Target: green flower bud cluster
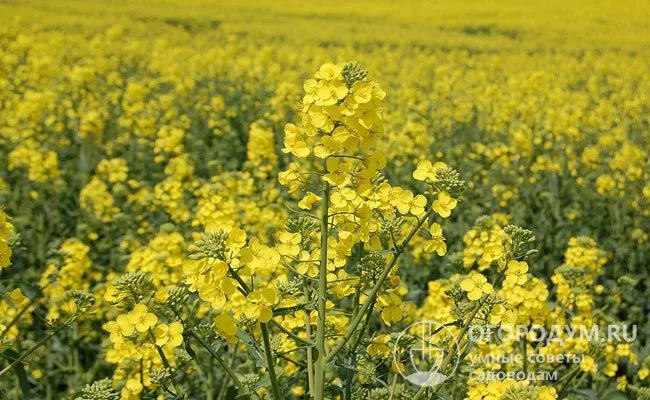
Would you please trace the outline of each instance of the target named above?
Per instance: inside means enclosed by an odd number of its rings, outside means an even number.
[[[204,340],[206,340],[210,344],[213,340],[215,335],[214,332],[214,324],[205,323],[201,323],[194,327],[194,330],[197,335]]]
[[[352,400],[364,400],[368,399],[379,400],[387,400],[391,399],[396,400],[411,400],[415,394],[409,390],[402,384],[397,384],[392,388],[360,388],[353,393],[351,397]]]
[[[531,385],[514,385],[507,388],[500,398],[500,400],[524,400],[537,399],[539,394],[539,388],[535,386]]]
[[[79,311],[85,312],[93,306],[95,302],[94,296],[90,293],[84,291],[78,290],[68,290],[67,294],[75,303]]]
[[[135,305],[150,295],[153,290],[153,285],[150,277],[146,272],[138,271],[137,272],[127,273],[121,276],[114,282],[114,286],[121,295],[117,303],[125,302],[127,307]]]
[[[377,281],[379,277],[382,273],[386,266],[386,260],[382,255],[371,254],[363,257],[360,261],[358,265],[358,274],[360,277],[360,281],[363,286],[371,286]]]
[[[533,232],[515,225],[508,225],[504,228],[504,232],[510,237],[511,243],[509,251],[509,259],[519,259],[534,254],[534,251],[529,251],[526,247],[526,245],[533,243],[536,239]]]
[[[303,291],[304,283],[304,277],[300,276],[290,280],[278,282],[276,285],[276,288],[281,298],[287,298],[299,295]]]
[[[170,290],[168,300],[167,298],[166,305],[175,310],[175,311],[181,309],[183,305],[187,304],[190,296],[186,288],[182,286],[176,286]]]
[[[196,247],[193,253],[190,257],[197,260],[205,258],[212,258],[224,260],[226,259],[226,253],[228,249],[227,243],[228,235],[224,230],[215,230],[217,231],[207,232],[202,235],[199,241],[197,241],[195,245]]]
[[[85,386],[81,391],[73,400],[118,400],[120,396],[117,392],[115,392],[112,386],[112,380],[107,378],[101,380]]]
[[[153,382],[161,386],[166,387],[170,386],[172,379],[172,375],[173,377],[172,371],[168,368],[163,368],[150,372],[150,376]]]
[[[285,225],[286,231],[293,233],[300,233],[304,236],[309,233],[317,231],[319,227],[317,223],[313,220],[303,216],[299,216],[297,217],[291,218],[286,221]]]
[[[448,167],[446,168],[438,168],[436,171],[436,181],[431,182],[435,192],[442,192],[444,191],[448,192],[451,197],[457,199],[465,192],[465,181],[461,179],[460,174],[457,170]]]
[[[352,88],[355,82],[360,81],[366,81],[368,77],[368,71],[363,69],[358,63],[354,62],[349,62],[344,65],[341,74],[345,83],[348,88]]]
[[[388,243],[392,243],[392,239],[398,237],[400,229],[401,219],[396,219],[380,218],[380,225],[382,236],[382,240],[386,240]]]

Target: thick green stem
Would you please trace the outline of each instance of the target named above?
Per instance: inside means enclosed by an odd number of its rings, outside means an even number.
[[[325,372],[325,366],[326,362],[325,357],[326,303],[327,287],[327,249],[329,233],[329,217],[328,213],[329,203],[330,187],[328,181],[323,181],[323,190],[321,204],[321,227],[320,232],[321,238],[319,276],[318,283],[318,297],[317,302],[318,316],[316,338],[316,346],[317,352],[314,364],[315,371],[314,382],[314,396],[315,400],[324,400]]]
[[[309,398],[312,399],[314,398],[314,374],[313,353],[312,348],[306,348],[307,356],[307,374],[308,378]],[[307,312],[305,318],[305,328],[308,341],[311,342],[312,338],[311,321],[311,317],[309,312]],[[310,290],[309,285],[307,282],[304,289],[305,301],[310,301]]]
[[[262,323],[261,328],[264,344],[268,370],[269,375],[271,383],[273,395],[276,400],[281,400],[281,398],[277,376],[275,370],[273,356],[272,352],[267,324]]]

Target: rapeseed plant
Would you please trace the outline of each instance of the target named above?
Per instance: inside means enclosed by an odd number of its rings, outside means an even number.
[[[409,7],[365,2],[291,6],[253,1],[245,5],[190,2],[172,10],[161,4],[82,4],[57,0],[51,10],[32,2],[0,4],[0,205],[0,375],[0,398],[136,399],[165,398],[385,399],[452,398],[482,399],[647,398],[650,360],[646,352],[650,198],[647,140],[649,101],[647,6],[626,1],[623,6],[550,3],[439,4],[414,0]],[[433,319],[444,328],[430,339],[442,354],[435,367],[451,377],[437,387],[419,389],[403,377],[412,366],[411,351],[423,342],[413,324]],[[613,326],[620,330],[637,325],[638,340],[599,336],[588,341],[569,333]],[[534,329],[564,326],[553,341],[540,340]],[[474,337],[489,327],[515,333],[505,337]]]

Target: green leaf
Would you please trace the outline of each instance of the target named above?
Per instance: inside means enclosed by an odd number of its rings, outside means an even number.
[[[22,363],[18,363],[12,368],[17,375],[22,394],[22,398],[30,398],[30,385],[28,381],[27,375],[24,369],[24,365]],[[20,356],[16,351],[12,349],[8,349],[3,353],[11,359],[14,360]]]
[[[614,387],[610,387],[609,389],[605,391],[600,395],[600,399],[607,400],[627,400],[628,398],[627,396],[620,392]]]
[[[239,328],[237,332],[237,337],[245,343],[248,351],[251,355],[255,361],[255,365],[259,368],[266,368],[267,365],[262,353],[258,348],[257,344],[251,335],[244,331]]]

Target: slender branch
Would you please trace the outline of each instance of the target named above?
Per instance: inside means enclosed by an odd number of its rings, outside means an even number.
[[[167,369],[171,371],[171,366],[163,350],[160,346],[156,344],[156,339],[150,328],[149,328],[148,332],[153,344],[162,360],[163,364]],[[171,380],[171,384],[173,391],[172,393],[168,388],[162,385],[164,389],[177,398],[179,397],[179,392],[176,388],[172,377]]]
[[[526,335],[523,335],[521,343],[522,348],[523,364],[523,369],[524,373],[528,373],[527,351],[527,344]]]
[[[463,337],[467,332],[471,324],[481,308],[484,304],[492,295],[484,295],[483,297],[474,308],[471,313],[467,321],[463,325],[460,331],[455,339],[455,343],[460,343]],[[450,364],[455,354],[454,349],[452,345],[452,348],[443,361],[440,366],[439,370],[444,371],[446,367]],[[423,385],[413,398],[413,400],[417,400],[421,398],[424,394],[427,387]],[[494,283],[495,285],[502,277],[504,273],[505,269],[495,280]],[[433,393],[434,394],[443,386],[442,384],[437,386]]]
[[[250,293],[250,289],[248,285],[245,282],[233,268],[229,268],[231,274],[240,285],[241,287],[241,292],[246,296]]]
[[[351,388],[353,377],[352,371],[347,369],[345,371],[344,394],[344,400],[348,400],[351,396]],[[359,305],[359,300],[361,295],[361,291],[358,286],[355,291],[355,298],[354,296],[352,315],[356,315],[358,311]],[[356,360],[352,357],[355,355],[351,354],[349,361],[350,366],[354,367]]]
[[[402,243],[401,247],[396,248],[390,263],[384,270],[373,287],[366,300],[352,322],[341,340],[336,345],[326,357],[326,362],[328,362],[339,352],[352,337],[367,312],[373,312],[369,307],[373,304],[390,272],[396,264],[407,245],[423,224],[433,212],[433,208],[425,213],[422,219],[418,219],[418,223],[414,226]]]
[[[36,343],[24,353],[17,358],[6,367],[0,371],[0,378],[4,375],[9,371],[16,365],[21,362],[28,357],[33,353],[51,338],[57,334],[61,330],[66,327],[77,318],[76,314],[71,317],[62,325],[56,328],[49,334],[40,340]]]
[[[243,390],[244,388],[241,382],[234,371],[230,367],[220,356],[215,353],[213,349],[202,340],[195,332],[190,330],[189,335],[195,340],[203,347],[204,347],[216,362],[223,368],[233,381],[239,389]]]
[[[286,328],[276,321],[272,320],[268,323],[270,323],[276,327],[281,331],[300,343],[305,345],[311,347],[315,346],[315,343],[310,340],[306,340],[297,335]]]
[[[272,350],[269,337],[267,323],[260,323],[263,337],[264,349],[266,355],[269,373],[273,392],[275,400],[281,400],[278,382],[274,367]],[[246,295],[250,292],[250,288],[234,269],[230,268],[231,275],[235,278],[240,285],[242,293]],[[270,320],[277,326],[281,325],[272,320]]]
[[[349,350],[350,357],[349,358],[349,363],[352,367],[352,368],[356,367],[356,360],[357,362],[356,353],[356,349],[364,335],[369,323],[372,312],[368,312],[366,317],[361,328],[358,333]],[[351,398],[351,392],[354,375],[351,370],[348,369],[345,384],[345,398],[346,400]],[[376,302],[376,297],[371,303],[369,309],[372,311]]]
[[[340,154],[338,155],[331,155],[331,157],[340,158],[347,158],[354,159],[362,161],[366,160],[365,159],[361,157],[349,155]]]
[[[307,365],[298,361],[293,360],[283,354],[276,354],[277,357],[282,359],[297,366],[298,367],[303,369],[307,367]]]
[[[0,334],[0,339],[4,338],[5,334],[9,332],[12,327],[17,323],[20,318],[28,309],[34,305],[38,298],[36,296],[30,300],[27,305],[24,306],[14,317],[5,328],[5,330],[1,333]]]
[[[397,374],[393,375],[393,378],[389,393],[390,395],[388,400],[393,400],[395,392],[397,381]]]

